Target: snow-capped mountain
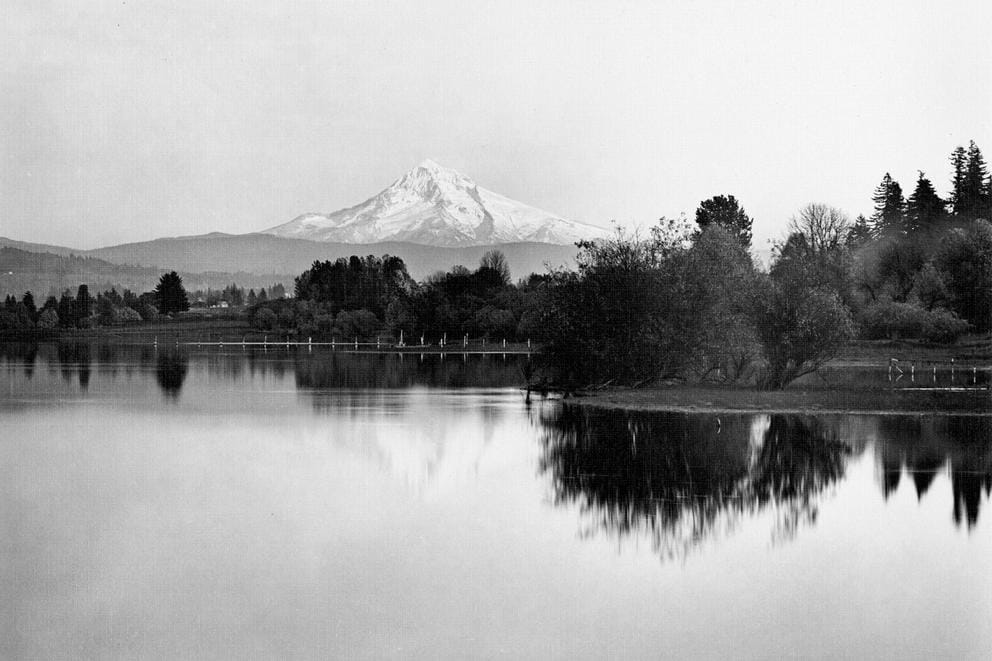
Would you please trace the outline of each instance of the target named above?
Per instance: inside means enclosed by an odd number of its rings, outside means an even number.
[[[470,177],[426,159],[375,196],[356,206],[325,215],[314,213],[306,214],[262,232],[282,237],[344,243],[372,243],[386,241],[401,241],[434,246],[453,247],[523,242],[534,242],[567,245],[582,239],[596,239],[610,234],[607,229],[563,219],[553,214],[510,199],[480,187]]]

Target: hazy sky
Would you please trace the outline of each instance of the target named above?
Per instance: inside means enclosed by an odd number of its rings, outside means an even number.
[[[585,223],[651,223],[661,215],[692,214],[699,200],[719,193],[734,193],[754,217],[756,244],[780,235],[789,216],[804,203],[822,200],[855,214],[870,211],[872,190],[887,169],[910,191],[920,168],[946,193],[951,149],[973,138],[992,157],[992,2],[545,2],[322,2],[252,3],[48,2],[4,0],[0,13],[0,236],[86,248],[169,235],[261,230],[311,210],[327,212],[361,202],[427,156],[462,171],[482,186]]]

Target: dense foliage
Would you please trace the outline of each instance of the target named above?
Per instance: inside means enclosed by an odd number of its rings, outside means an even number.
[[[161,313],[167,314],[189,310],[189,304],[186,292],[183,286],[182,279],[174,270],[173,271],[162,275],[159,282],[154,291],[156,303]]]
[[[849,235],[848,242],[852,260],[851,281],[858,298],[849,301],[867,337],[905,337],[949,341],[969,329],[988,332],[992,327],[992,185],[981,151],[973,141],[967,149],[958,146],[952,154],[952,190],[946,201],[939,196],[930,180],[920,171],[913,193],[904,202],[899,185],[887,173],[875,193],[875,212],[871,220],[859,223]]]
[[[558,272],[552,280],[546,318],[546,366],[558,383],[567,389],[595,382],[638,384],[661,378],[736,380],[752,380],[767,387],[778,388],[818,366],[851,336],[849,313],[829,285],[830,270],[817,268],[816,261],[798,260],[786,251],[771,276],[758,273],[739,238],[715,223],[699,230],[691,244],[670,226],[659,226],[646,241],[619,233],[608,241],[582,244],[578,272]],[[808,246],[814,239],[799,237],[792,242]]]

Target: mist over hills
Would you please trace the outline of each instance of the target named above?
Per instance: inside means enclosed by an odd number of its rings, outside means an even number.
[[[13,295],[20,297],[26,291],[32,291],[36,298],[57,295],[67,288],[73,292],[81,284],[87,284],[93,292],[104,291],[114,287],[120,291],[126,288],[139,293],[153,289],[165,269],[140,266],[116,264],[90,256],[78,255],[68,249],[53,247],[62,251],[57,253],[51,251],[35,252],[4,245],[0,245],[0,296]],[[291,287],[292,276],[276,274],[254,274],[243,271],[233,272],[191,272],[181,269],[180,274],[188,291],[207,288],[222,289],[233,282],[247,288],[268,287],[279,281]],[[36,244],[36,248],[46,248]],[[0,244],[6,241],[0,238]]]
[[[294,277],[311,265],[314,260],[333,260],[339,257],[392,254],[402,257],[412,277],[421,280],[436,271],[449,269],[459,264],[474,268],[486,251],[495,248],[505,253],[514,279],[553,267],[574,265],[576,247],[536,243],[525,243],[447,248],[399,242],[364,244],[332,243],[283,238],[264,234],[229,235],[215,233],[201,236],[165,238],[88,250],[79,250],[62,246],[27,243],[0,237],[0,289],[6,293],[22,294],[25,289],[45,293],[53,286],[75,287],[84,282],[88,284],[109,283],[136,289],[150,289],[163,271],[174,270],[180,272],[188,288],[217,287],[234,282],[247,287],[282,282],[290,289]]]
[[[401,242],[386,242],[358,244],[291,239],[263,234],[230,235],[212,234],[194,237],[169,238],[97,249],[84,253],[111,262],[181,269],[194,272],[206,270],[233,271],[239,270],[254,273],[277,273],[295,276],[310,266],[314,260],[331,260],[352,255],[396,255],[403,259],[412,277],[419,280],[438,270],[445,270],[459,264],[474,268],[487,250],[497,248],[505,254],[514,278],[546,270],[545,263],[556,266],[574,263],[576,247],[536,243],[522,243],[448,248]]]

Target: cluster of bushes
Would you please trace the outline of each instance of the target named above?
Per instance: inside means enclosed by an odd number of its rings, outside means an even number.
[[[953,341],[969,330],[970,324],[949,310],[942,308],[929,310],[912,303],[889,301],[884,301],[866,307],[859,318],[865,339],[884,339],[921,338],[929,342],[944,343]]]

